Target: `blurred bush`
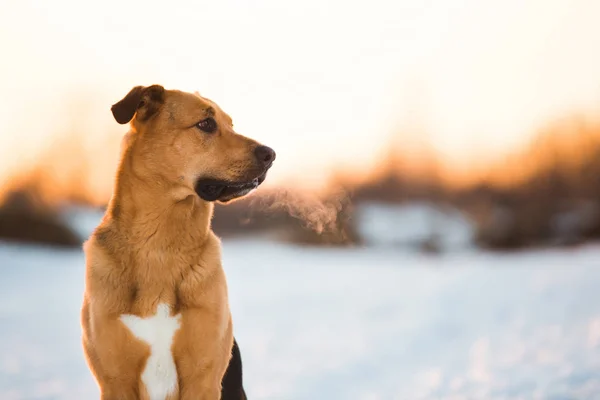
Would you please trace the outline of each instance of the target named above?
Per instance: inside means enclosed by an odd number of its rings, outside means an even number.
[[[83,243],[79,237],[65,221],[61,219],[58,212],[40,199],[38,191],[33,188],[22,188],[8,193],[0,207],[0,239],[10,241],[42,244],[65,247],[79,247]]]
[[[397,205],[421,203],[433,204],[440,208],[460,210],[468,215],[475,225],[474,244],[483,248],[499,250],[512,250],[536,246],[571,246],[600,238],[600,122],[579,116],[552,122],[536,136],[530,145],[491,168],[491,173],[464,186],[452,185],[440,177],[444,175],[442,164],[428,153],[423,157],[422,173],[414,173],[414,168],[404,168],[408,164],[403,162],[401,149],[397,148],[382,162],[377,176],[354,185],[351,177],[340,176],[337,183],[351,188],[353,207],[358,210],[365,204],[376,202]],[[424,249],[428,250],[431,244],[425,244]]]
[[[499,165],[487,180],[454,194],[455,202],[468,210],[477,222],[477,243],[482,247],[494,249],[514,249],[535,246],[573,245],[600,238],[600,123],[578,117],[557,122],[541,132],[531,144],[520,153],[508,158],[503,164]]]
[[[467,239],[473,244],[486,249],[511,250],[537,246],[562,246],[575,245],[600,238],[600,122],[580,117],[553,122],[538,134],[530,145],[491,168],[491,172],[486,176],[459,187],[448,180],[449,174],[430,146],[409,154],[403,153],[402,143],[390,146],[387,154],[367,179],[358,180],[351,172],[337,174],[330,184],[330,190],[321,195],[277,189],[261,189],[252,195],[226,206],[217,205],[212,227],[221,236],[257,236],[304,245],[347,246],[360,244],[373,245],[384,243],[404,246],[412,240],[403,237],[416,232],[418,245],[414,246],[424,251],[435,253],[459,246],[450,239],[455,232],[440,225],[455,225],[463,248]],[[89,188],[82,183],[90,181],[85,174],[70,174],[66,167],[57,172],[39,165],[34,167],[19,190],[12,190],[0,207],[0,238],[68,246],[80,246],[80,240],[54,209],[41,201],[41,195],[48,192],[60,201],[89,202]],[[381,229],[370,236],[368,224],[377,225],[373,218],[359,218],[363,209],[374,206],[393,209],[385,211]],[[432,221],[413,231],[405,229],[408,224],[419,225],[414,213],[405,205],[428,204],[424,219]],[[446,217],[436,211],[445,210]]]

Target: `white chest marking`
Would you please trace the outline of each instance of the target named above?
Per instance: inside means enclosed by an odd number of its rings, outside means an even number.
[[[120,319],[127,328],[139,339],[147,343],[150,347],[151,352],[141,376],[142,381],[151,400],[164,400],[175,391],[178,385],[177,373],[171,350],[174,335],[179,328],[181,315],[170,316],[170,307],[166,304],[162,303],[157,306],[157,310],[154,316],[146,318],[141,318],[135,315],[125,314],[121,315]]]

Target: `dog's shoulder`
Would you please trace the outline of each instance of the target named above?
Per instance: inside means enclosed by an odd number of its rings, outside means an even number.
[[[97,229],[85,243],[84,248],[86,256],[85,291],[85,296],[92,301],[92,309],[103,315],[119,315],[129,310],[132,302],[136,295],[137,288],[128,268],[124,268],[126,261],[116,256],[112,247],[106,245],[107,243],[103,241],[103,230]]]
[[[93,279],[107,282],[104,283],[111,283],[118,284],[122,277],[115,277],[115,272],[122,270],[121,266],[127,261],[123,259],[129,255],[123,249],[119,239],[119,234],[110,223],[101,223],[94,231],[90,237],[84,244],[84,249],[86,260],[87,279]]]

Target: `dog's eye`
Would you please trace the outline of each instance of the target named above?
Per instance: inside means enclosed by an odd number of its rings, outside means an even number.
[[[201,130],[208,133],[212,133],[217,130],[217,125],[215,120],[211,117],[210,117],[198,122],[197,127]]]

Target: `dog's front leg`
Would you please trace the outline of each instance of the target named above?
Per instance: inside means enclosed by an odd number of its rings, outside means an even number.
[[[135,389],[131,389],[120,387],[122,388],[116,388],[104,389],[102,390],[100,399],[103,400],[140,400],[140,399]]]
[[[222,384],[223,377],[229,361],[229,355],[232,351],[226,349],[230,346],[217,346],[214,348],[224,347],[228,353],[212,358],[212,361],[198,365],[180,365],[180,400],[221,400]]]
[[[214,376],[197,377],[194,381],[188,383],[181,388],[180,396],[180,400],[221,400],[221,382]]]

